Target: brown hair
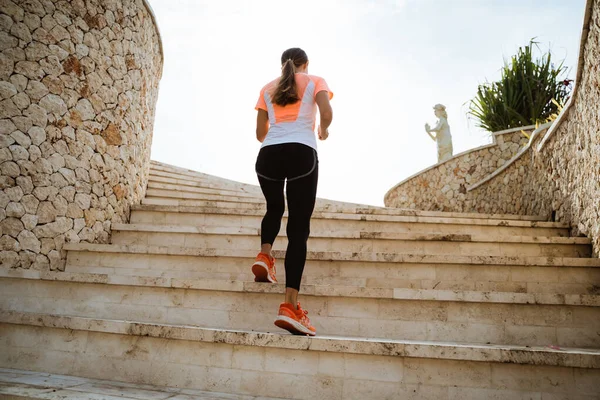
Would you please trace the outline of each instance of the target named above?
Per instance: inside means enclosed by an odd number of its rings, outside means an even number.
[[[285,51],[284,51],[281,57],[282,70],[282,74],[276,87],[272,95],[273,103],[281,106],[285,106],[289,104],[294,104],[300,100],[297,91],[297,87],[295,79],[295,72],[296,68],[308,63],[308,58],[305,52],[299,48],[291,48]]]

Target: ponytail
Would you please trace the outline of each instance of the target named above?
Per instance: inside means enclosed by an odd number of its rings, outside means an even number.
[[[282,66],[282,74],[277,86],[273,95],[273,103],[281,106],[285,106],[289,104],[293,104],[299,101],[299,97],[297,91],[297,87],[295,77],[295,67],[293,59],[287,59]]]
[[[281,57],[282,69],[282,74],[278,83],[272,95],[272,100],[274,104],[281,106],[297,103],[300,99],[298,93],[295,75],[296,68],[301,66],[308,62],[308,58],[305,52],[299,48],[291,48],[283,52]]]

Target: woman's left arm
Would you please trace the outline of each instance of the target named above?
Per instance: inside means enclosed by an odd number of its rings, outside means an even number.
[[[257,117],[256,134],[257,140],[262,143],[266,137],[269,129],[269,120],[267,111],[262,109],[258,109]]]

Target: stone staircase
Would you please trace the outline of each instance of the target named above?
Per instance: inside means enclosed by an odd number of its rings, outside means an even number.
[[[600,260],[592,257],[589,239],[569,236],[569,226],[533,216],[447,213],[381,208],[318,199],[311,227],[311,240],[300,298],[319,334],[314,338],[288,335],[272,324],[285,287],[253,282],[250,266],[259,245],[259,229],[264,207],[260,188],[153,162],[145,200],[132,210],[130,223],[113,225],[112,244],[70,243],[65,272],[0,269],[0,367],[241,395],[304,399],[600,399]],[[284,282],[283,258],[286,241],[284,230],[275,245],[279,282]]]

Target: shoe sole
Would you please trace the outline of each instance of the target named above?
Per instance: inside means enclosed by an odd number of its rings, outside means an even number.
[[[315,336],[316,334],[315,332],[309,329],[297,321],[296,321],[291,318],[284,316],[278,316],[274,323],[278,327],[287,331],[294,335],[304,335]]]
[[[276,283],[276,282],[272,280],[269,274],[268,266],[263,262],[262,261],[258,261],[254,263],[252,267],[252,271],[255,276],[255,282],[263,282]]]

